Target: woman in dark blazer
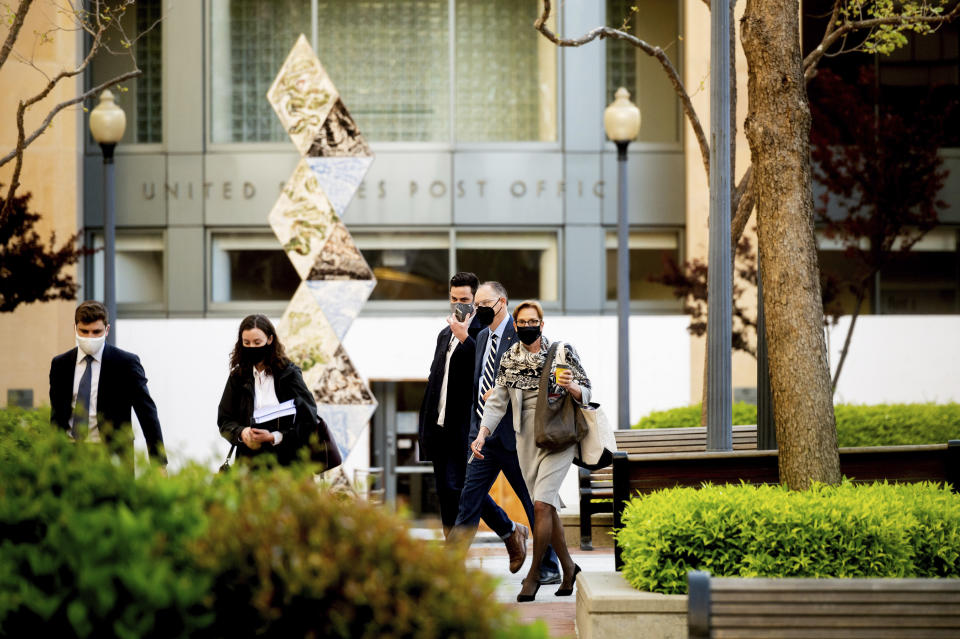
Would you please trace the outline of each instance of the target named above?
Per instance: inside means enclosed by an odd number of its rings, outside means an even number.
[[[318,418],[314,397],[305,385],[299,368],[289,360],[270,320],[261,313],[245,317],[239,327],[237,341],[230,358],[230,373],[219,405],[218,424],[221,435],[237,448],[237,459],[268,456],[285,465],[297,460],[301,449],[315,432]],[[273,406],[292,399],[297,415],[257,425],[253,419],[254,410]]]

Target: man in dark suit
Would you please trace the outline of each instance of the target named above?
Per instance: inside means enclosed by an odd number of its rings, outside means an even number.
[[[448,538],[457,518],[468,453],[468,434],[473,403],[473,377],[475,353],[475,335],[482,328],[472,312],[473,304],[479,281],[473,273],[459,272],[450,281],[450,300],[452,313],[447,319],[448,325],[439,334],[426,389],[419,413],[420,458],[433,463],[444,534]],[[525,527],[513,523],[502,509],[488,495],[481,502],[478,512],[490,528],[503,539],[507,547],[512,573],[519,570],[526,556]],[[461,320],[457,316],[457,305],[463,314]]]
[[[520,500],[529,522],[534,522],[534,508],[518,461],[512,411],[508,410],[493,434],[486,439],[483,458],[472,457],[468,463],[455,526],[457,537],[469,538],[474,535],[481,517],[483,502],[501,471]],[[474,360],[469,442],[477,438],[485,400],[493,388],[501,357],[517,341],[517,334],[507,310],[508,303],[506,289],[500,282],[488,281],[478,288],[476,299],[477,318],[486,326],[477,336]],[[550,547],[541,562],[540,579],[541,584],[560,583],[561,578],[556,554]],[[524,527],[524,541],[528,533]]]
[[[131,410],[135,411],[145,438],[151,459],[166,465],[162,434],[155,405],[150,396],[144,371],[136,355],[104,343],[109,330],[105,305],[95,301],[85,301],[75,310],[75,326],[77,347],[53,358],[50,370],[50,388],[51,422],[68,432],[74,439],[101,442],[120,453],[132,443]]]

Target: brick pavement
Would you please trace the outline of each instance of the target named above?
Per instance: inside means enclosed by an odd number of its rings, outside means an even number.
[[[506,553],[502,543],[496,537],[479,535],[469,552],[468,564],[496,576],[500,581],[496,594],[497,599],[516,611],[521,619],[527,622],[542,618],[550,630],[550,636],[554,639],[576,637],[575,622],[575,611],[576,591],[569,597],[558,597],[553,594],[559,586],[555,585],[541,587],[534,602],[516,603],[516,595],[520,589],[522,579],[529,567],[529,558],[521,570],[516,574],[509,573]],[[589,572],[613,570],[613,553],[611,548],[599,548],[593,551],[581,551],[577,548],[570,548],[572,557],[582,570]],[[528,553],[532,553],[532,542],[528,542]]]

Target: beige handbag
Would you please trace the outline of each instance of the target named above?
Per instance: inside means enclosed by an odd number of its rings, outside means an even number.
[[[579,442],[577,454],[573,463],[589,470],[595,470],[606,467],[612,463],[612,453],[617,450],[615,437],[611,426],[599,404],[591,402],[587,405],[578,407],[587,425],[587,431],[583,439]]]

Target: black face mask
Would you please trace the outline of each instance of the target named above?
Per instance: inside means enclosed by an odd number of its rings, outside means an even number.
[[[478,306],[476,309],[476,314],[475,319],[480,326],[485,327],[491,325],[496,314],[495,307]]]
[[[519,340],[526,345],[530,345],[537,341],[537,340],[541,335],[541,326],[536,326],[517,327],[517,335]]]
[[[242,347],[240,354],[241,363],[245,366],[254,366],[268,359],[273,353],[273,343],[257,347]]]

